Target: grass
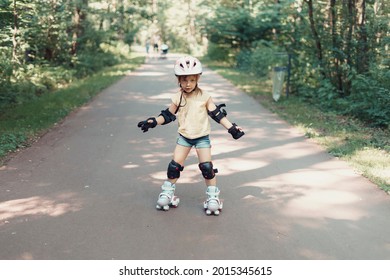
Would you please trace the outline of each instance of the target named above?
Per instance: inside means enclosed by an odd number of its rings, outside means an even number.
[[[340,116],[333,112],[324,112],[293,95],[288,97],[284,96],[276,103],[272,98],[272,83],[270,78],[266,77],[261,78],[242,73],[233,68],[223,64],[204,60],[208,66],[229,80],[238,87],[250,95],[265,107],[277,114],[292,125],[299,128],[307,137],[312,139],[325,148],[330,154],[347,162],[359,173],[366,177],[384,191],[390,194],[390,134],[389,129],[385,130],[369,127],[355,119],[344,116]]]
[[[29,143],[60,121],[71,112],[88,102],[101,91],[121,78],[129,71],[133,70],[144,62],[144,56],[133,54],[127,62],[107,68],[91,76],[81,80],[76,81],[64,88],[49,93],[25,103],[10,108],[4,112],[0,117],[0,164],[4,164],[10,154],[19,149],[29,145]]]

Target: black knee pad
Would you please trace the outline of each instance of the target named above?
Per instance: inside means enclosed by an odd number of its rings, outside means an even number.
[[[178,163],[173,160],[169,163],[167,173],[167,175],[169,179],[175,179],[180,177],[180,172],[185,168]]]
[[[212,162],[202,162],[204,163],[200,163],[199,166],[200,169],[204,178],[207,179],[212,179],[214,178],[216,173],[218,173],[218,171],[217,169],[213,169],[213,165]]]

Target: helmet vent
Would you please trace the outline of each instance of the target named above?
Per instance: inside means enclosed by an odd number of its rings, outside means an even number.
[[[202,74],[202,66],[198,59],[197,59],[193,57],[182,57],[176,61],[176,63],[174,67],[174,71],[175,75],[179,76],[186,75],[191,75]]]

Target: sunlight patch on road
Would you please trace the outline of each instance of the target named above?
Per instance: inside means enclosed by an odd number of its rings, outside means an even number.
[[[304,220],[310,219],[310,224],[314,225],[313,219],[320,221],[327,219],[348,220],[356,221],[367,216],[367,214],[361,206],[362,198],[353,191],[356,187],[354,183],[353,177],[345,176],[341,181],[339,177],[326,176],[326,170],[323,164],[317,164],[307,168],[293,170],[275,175],[259,181],[249,183],[253,185],[257,184],[262,187],[264,195],[272,199],[273,203],[277,203],[281,214],[287,217],[294,217],[295,222],[305,223]]]
[[[132,162],[128,162],[128,164],[123,165],[123,168],[126,169],[131,169],[139,167],[139,165],[137,164],[133,164]]]
[[[237,174],[240,172],[248,171],[262,168],[270,164],[266,161],[258,159],[249,159],[241,158],[243,159],[231,158],[226,158],[224,159],[216,160],[214,161],[215,165],[215,167],[223,171],[224,172],[221,171],[221,175],[225,176]]]
[[[355,204],[361,201],[361,198],[353,193],[340,190],[323,190],[311,189],[313,190],[308,190],[299,197],[293,199],[287,203],[284,211],[286,215],[297,217],[314,218],[326,218],[348,220],[359,220],[365,216],[360,207],[354,207]]]
[[[211,138],[212,150],[213,157],[214,156],[229,153],[244,149],[248,149],[252,147],[254,145],[241,142],[235,142],[235,140],[228,139],[227,137],[229,137],[228,133],[224,131],[222,137],[217,136],[217,133],[214,133]]]
[[[149,147],[155,151],[156,151],[165,147],[166,147],[167,139],[163,138],[154,137],[152,138],[148,138],[144,140],[144,144],[146,141],[147,145],[146,143],[145,145]]]
[[[149,164],[149,165],[158,163],[162,160],[164,160],[166,162],[166,166],[168,166],[169,160],[170,162],[171,153],[152,153],[150,154],[145,154],[141,156],[145,163]]]
[[[318,251],[307,249],[304,248],[299,250],[302,257],[303,255],[305,259],[314,260],[321,260],[332,259],[335,257],[329,256],[328,256]]]
[[[242,198],[244,201],[254,203],[259,206],[264,205],[264,198],[279,214],[281,219],[286,219],[287,224],[295,223],[310,228],[315,228],[322,227],[327,219],[357,221],[363,218],[367,217],[367,213],[362,206],[362,198],[355,193],[345,182],[336,182],[319,176],[320,172],[311,172],[307,170],[301,172],[295,171],[293,176],[289,176],[292,174],[279,174],[265,179],[248,182],[238,187],[240,189],[250,188],[251,191],[242,193]],[[256,196],[249,199],[248,195],[253,193],[256,188],[260,189],[263,200]],[[335,185],[339,186],[339,189],[334,189]]]
[[[161,99],[165,100],[166,99],[171,100],[171,99],[174,95],[175,91],[171,91],[173,92],[165,92],[155,95],[148,97],[148,99],[157,100],[163,100]]]
[[[51,198],[39,196],[35,196],[27,198],[11,200],[0,203],[0,225],[8,223],[8,220],[13,218],[37,215],[49,216],[54,217],[60,216],[70,212],[75,212],[81,210],[81,203],[74,198],[74,194],[68,193],[66,194],[62,194],[55,198]]]

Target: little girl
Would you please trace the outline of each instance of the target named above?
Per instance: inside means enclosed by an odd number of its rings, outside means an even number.
[[[184,163],[192,147],[195,147],[199,161],[199,168],[204,178],[205,178],[207,199],[204,203],[204,207],[207,215],[214,214],[218,216],[223,205],[219,198],[220,191],[218,190],[215,174],[219,171],[213,168],[211,157],[211,146],[209,137],[210,131],[210,123],[209,116],[215,121],[219,123],[227,129],[234,139],[237,139],[244,135],[243,130],[234,123],[231,123],[226,117],[226,111],[220,108],[226,104],[215,105],[210,95],[199,88],[198,84],[202,70],[202,66],[199,60],[190,56],[186,56],[177,60],[174,66],[174,72],[178,80],[180,90],[172,99],[171,105],[166,109],[162,111],[158,117],[152,117],[138,123],[143,132],[147,132],[149,128],[153,128],[157,125],[164,125],[176,120],[176,114],[178,118],[178,135],[176,147],[173,154],[173,158],[168,166],[167,173],[167,179],[162,186],[162,191],[159,196],[157,202],[157,209],[169,210],[169,206],[177,207],[179,203],[179,198],[174,195],[176,186],[175,184],[180,176],[180,172],[184,170]]]

